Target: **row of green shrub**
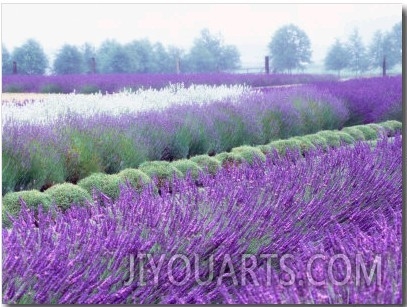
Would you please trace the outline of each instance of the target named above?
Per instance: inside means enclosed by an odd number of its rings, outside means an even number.
[[[11,222],[6,213],[17,216],[20,210],[20,199],[23,199],[28,207],[37,208],[41,203],[45,210],[54,203],[64,211],[73,204],[83,205],[92,199],[91,195],[95,191],[100,191],[107,196],[115,200],[119,195],[121,185],[128,184],[140,191],[144,186],[154,182],[155,188],[160,188],[173,177],[184,177],[188,174],[196,179],[202,171],[214,174],[222,167],[243,163],[253,163],[256,159],[265,160],[267,154],[277,151],[279,155],[284,155],[289,150],[293,151],[298,150],[304,153],[309,150],[319,148],[337,147],[343,144],[353,144],[354,142],[376,140],[381,133],[392,136],[402,129],[402,123],[393,120],[377,124],[360,125],[345,128],[340,131],[336,130],[327,130],[308,135],[293,137],[288,139],[273,141],[266,145],[252,146],[242,146],[234,148],[229,152],[224,152],[211,157],[207,155],[200,155],[187,159],[177,160],[172,162],[162,161],[150,161],[142,163],[138,169],[126,169],[117,174],[95,173],[81,180],[75,185],[71,183],[64,183],[55,185],[43,192],[36,190],[24,191],[7,193],[3,199],[3,211],[2,218],[4,227],[10,226]]]

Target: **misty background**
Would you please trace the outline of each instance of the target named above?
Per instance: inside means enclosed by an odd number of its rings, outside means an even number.
[[[401,23],[402,15],[402,4],[2,4],[2,46],[12,57],[13,51],[25,44],[28,39],[34,39],[43,49],[48,59],[48,66],[46,73],[52,73],[53,65],[63,46],[67,44],[76,47],[83,52],[86,47],[93,48],[98,67],[102,64],[98,51],[108,42],[114,42],[122,46],[130,45],[134,42],[149,42],[152,48],[160,49],[157,44],[161,45],[168,54],[172,53],[172,58],[167,58],[163,61],[171,61],[169,68],[174,69],[176,58],[181,58],[181,71],[192,70],[186,58],[202,36],[204,30],[211,39],[220,41],[222,47],[235,47],[239,57],[239,66],[231,66],[226,70],[234,72],[264,72],[264,57],[270,54],[269,44],[276,33],[281,27],[292,24],[304,32],[309,38],[311,52],[310,63],[304,66],[304,73],[320,73],[326,71],[325,58],[337,39],[345,45],[356,30],[367,53],[378,31],[390,32],[397,23]],[[401,71],[401,64],[396,64],[391,71]],[[232,58],[237,55],[229,48],[230,56],[225,58]]]

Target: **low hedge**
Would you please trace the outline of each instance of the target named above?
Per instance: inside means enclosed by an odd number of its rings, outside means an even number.
[[[32,209],[36,212],[40,204],[46,210],[49,208],[52,202],[52,198],[48,195],[37,190],[29,190],[27,191],[11,192],[6,194],[3,198],[2,203],[2,219],[3,227],[10,227],[12,223],[8,215],[15,217],[19,215],[21,208],[21,202],[23,201],[28,208]]]
[[[70,183],[56,184],[44,192],[40,192],[36,190],[7,193],[3,198],[3,214],[2,218],[3,224],[7,227],[11,225],[7,215],[18,216],[21,206],[20,198],[24,201],[28,207],[36,209],[41,203],[45,209],[53,203],[65,210],[73,204],[84,205],[91,200],[91,193],[94,188],[113,198],[119,195],[121,184],[129,183],[134,189],[139,190],[151,183],[154,177],[158,178],[158,182],[161,186],[174,176],[182,178],[189,172],[195,179],[201,171],[215,174],[223,166],[234,164],[251,163],[257,158],[265,160],[266,155],[276,151],[283,156],[288,150],[299,150],[303,153],[316,147],[336,147],[342,144],[352,144],[357,141],[368,140],[376,140],[382,134],[393,136],[401,131],[402,123],[392,120],[377,124],[360,125],[345,128],[340,131],[336,130],[332,131],[328,130],[309,135],[294,137],[284,140],[276,140],[264,145],[252,146],[242,146],[233,148],[231,152],[224,152],[212,157],[205,155],[194,156],[188,160],[184,159],[171,162],[163,161],[151,161],[142,163],[138,169],[126,169],[117,174],[109,175],[100,173],[96,173],[79,181],[77,186]]]

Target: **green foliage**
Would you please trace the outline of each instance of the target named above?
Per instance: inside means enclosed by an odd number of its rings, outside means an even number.
[[[120,190],[120,186],[125,184],[125,180],[123,176],[115,175],[110,175],[102,173],[95,173],[83,179],[78,182],[78,186],[84,189],[91,194],[95,190],[99,191],[113,199],[115,199],[119,196]]]
[[[281,134],[282,120],[282,116],[281,112],[279,112],[271,110],[267,110],[264,114],[261,120],[263,137],[264,138],[264,142],[269,142],[273,140],[275,140],[279,138]]]
[[[236,153],[240,155],[240,156],[244,158],[244,160],[251,164],[257,159],[264,161],[267,160],[265,156],[259,148],[248,146],[239,146],[241,147],[236,147],[232,149],[232,153]]]
[[[58,52],[54,61],[53,65],[53,69],[56,74],[80,74],[83,70],[83,57],[81,53],[77,47],[68,44],[64,44]]]
[[[63,93],[63,91],[61,87],[55,84],[45,84],[47,85],[43,85],[40,90],[41,93]]]
[[[174,177],[172,176],[181,177],[184,175],[170,163],[166,161],[148,161],[143,163],[139,166],[139,170],[140,170],[152,178],[157,176],[159,180],[164,180],[171,179]]]
[[[290,73],[294,69],[302,69],[304,63],[310,63],[311,59],[311,43],[306,33],[296,26],[292,24],[286,25],[278,29],[273,36],[269,46],[269,51],[270,51],[272,67],[279,72],[286,70]]]
[[[101,142],[101,140],[96,140],[90,135],[89,135],[75,131],[70,132],[71,140],[71,145],[66,159],[67,177],[68,180],[74,182],[89,175],[93,173],[100,172],[105,170],[105,168],[98,153],[95,142]]]
[[[98,154],[98,159],[101,163],[101,170],[109,174],[114,174],[125,168],[134,168],[139,166],[142,162],[146,161],[146,155],[140,148],[140,146],[136,146],[130,137],[121,131],[113,129],[106,129],[96,143],[96,151]]]
[[[341,131],[336,131],[336,133],[339,137],[340,138],[340,142],[344,144],[353,144],[355,143],[355,139],[349,134],[345,132]]]
[[[41,75],[45,73],[45,71],[48,66],[48,60],[46,55],[39,43],[32,39],[28,39],[22,46],[15,48],[14,53],[13,51],[12,59],[17,62],[17,72],[20,74],[34,75],[39,74]]]
[[[377,138],[377,131],[371,127],[370,127],[367,125],[357,125],[352,127],[355,129],[356,129],[360,130],[363,133],[365,140],[372,140]]]
[[[340,71],[346,68],[349,64],[349,58],[348,51],[338,39],[336,39],[335,43],[331,46],[325,59],[325,68],[328,70],[333,70],[338,72],[338,76],[340,75]]]
[[[15,84],[10,84],[3,87],[3,92],[12,93],[21,93],[25,91],[24,89],[21,85]]]
[[[401,133],[402,129],[402,122],[401,122],[394,120],[391,120],[377,124],[379,125],[384,128],[385,128],[386,131],[388,136],[394,136],[399,130]]]
[[[100,89],[95,85],[85,85],[80,88],[79,92],[83,94],[92,94],[99,93],[100,91]]]
[[[177,160],[172,162],[171,164],[181,172],[185,176],[186,176],[188,172],[194,179],[198,178],[199,174],[203,172],[203,170],[197,163],[192,161],[192,160],[183,159],[181,160]]]
[[[13,64],[11,58],[11,56],[6,47],[2,44],[2,75],[7,75],[12,74],[12,68]]]
[[[370,124],[364,125],[373,129],[377,132],[377,135],[380,135],[381,133],[385,133],[385,129],[381,126],[378,124],[372,123]]]
[[[128,168],[123,170],[117,175],[125,181],[129,183],[132,187],[139,191],[146,185],[151,183],[151,178],[146,174],[140,170],[138,169],[136,169]]]
[[[31,209],[37,210],[38,206],[42,205],[42,206],[46,211],[50,207],[52,200],[50,196],[44,193],[42,193],[36,190],[27,190],[29,191],[24,191],[7,193],[3,198],[2,203],[2,217],[3,227],[11,227],[11,222],[7,214],[7,213],[15,217],[17,217],[20,212],[21,208],[21,199],[25,202],[27,207]]]
[[[246,162],[244,158],[238,153],[234,152],[223,152],[219,154],[218,154],[213,158],[217,159],[220,162],[223,167],[225,166],[234,165],[238,165],[242,163]]]
[[[131,72],[131,61],[129,55],[126,51],[124,47],[115,40],[105,40],[101,45],[97,52],[98,68],[101,73],[127,73]]]
[[[199,155],[191,158],[190,160],[196,163],[204,170],[209,172],[210,174],[214,174],[220,169],[221,163],[216,159],[207,155]]]
[[[382,68],[383,62],[384,57],[386,57],[386,68],[391,69],[398,61],[397,53],[396,55],[392,50],[394,48],[392,44],[392,38],[391,33],[384,33],[380,30],[375,32],[370,45],[369,46],[369,53],[368,51],[370,63],[373,68]]]
[[[196,72],[216,72],[232,70],[238,68],[240,65],[240,55],[236,47],[232,45],[225,45],[221,35],[214,35],[210,33],[208,29],[203,29],[200,34],[200,36],[195,41],[186,58],[186,66],[187,71]]]
[[[290,139],[282,140],[277,140],[270,143],[269,146],[270,146],[272,151],[276,150],[280,155],[285,155],[287,151],[287,150],[294,151],[301,150],[301,142],[299,139],[291,138]]]
[[[340,137],[337,133],[337,131],[331,131],[325,130],[317,133],[317,135],[321,136],[322,137],[326,140],[328,146],[335,147],[339,147],[340,145]]]
[[[273,149],[271,145],[269,144],[265,144],[263,145],[259,145],[255,147],[257,148],[265,155],[272,153]]]
[[[354,138],[354,140],[358,141],[362,141],[365,140],[365,137],[362,131],[354,127],[345,127],[347,128],[343,128],[341,131],[345,132]]]
[[[369,65],[368,58],[366,52],[366,50],[361,37],[356,27],[348,39],[347,48],[349,59],[349,68],[357,75],[367,70]]]
[[[317,148],[327,148],[328,145],[326,139],[323,137],[319,135],[315,134],[311,134],[303,136],[297,138],[297,139],[302,140],[306,142],[309,142]]]
[[[55,204],[60,208],[64,210],[68,209],[74,204],[83,206],[87,204],[91,200],[91,196],[86,190],[79,186],[69,183],[58,184],[53,186],[45,191],[44,193],[50,196]]]
[[[316,148],[316,147],[308,138],[298,137],[294,137],[291,139],[297,140],[299,141],[299,145],[300,147],[301,153],[304,153],[308,151]]]

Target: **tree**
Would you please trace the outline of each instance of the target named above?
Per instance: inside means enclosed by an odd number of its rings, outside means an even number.
[[[225,45],[222,35],[212,35],[208,29],[203,29],[200,33],[200,37],[196,38],[192,47],[186,58],[186,65],[187,70],[197,72],[205,72],[226,71],[235,69],[240,66],[240,55],[236,47],[231,45]]]
[[[400,22],[394,25],[388,36],[390,47],[390,52],[394,58],[396,64],[400,63],[401,65],[402,61],[402,23]]]
[[[305,64],[311,62],[311,56],[312,54],[310,41],[306,33],[296,26],[292,24],[281,27],[276,31],[272,38],[272,39],[268,46],[269,47],[271,62],[275,71],[287,71],[291,73],[293,69],[303,69]]]
[[[391,69],[397,62],[397,56],[394,52],[394,47],[390,33],[382,33],[380,30],[375,32],[370,45],[369,46],[369,61],[372,68],[382,68],[384,57],[386,61],[386,68]]]
[[[325,59],[325,68],[328,70],[332,70],[337,71],[338,75],[339,77],[340,75],[340,71],[348,67],[349,61],[349,57],[348,52],[347,50],[339,40],[340,39],[336,39],[335,43],[331,46]]]
[[[151,72],[156,73],[156,72],[163,73],[173,72],[174,70],[175,65],[171,61],[170,55],[168,53],[164,47],[161,43],[155,43],[153,46],[153,51],[151,65],[150,70],[151,68]]]
[[[46,69],[48,66],[48,61],[47,57],[39,43],[33,39],[29,39],[21,46],[16,48],[13,53],[12,59],[17,62],[18,73],[23,74],[31,75],[40,74],[44,74]]]
[[[129,60],[129,64],[131,72],[146,73],[150,72],[152,66],[153,50],[151,43],[148,39],[143,39],[141,40],[135,40],[125,45],[125,51]]]
[[[100,72],[105,73],[126,73],[130,72],[130,59],[124,47],[114,40],[105,40],[101,45],[97,52],[98,64],[99,69],[100,67]]]
[[[3,75],[7,75],[12,73],[12,62],[10,53],[8,51],[4,45],[2,43],[2,73]]]
[[[83,58],[81,53],[76,46],[65,44],[58,52],[54,61],[53,68],[54,73],[63,75],[64,74],[80,74],[83,70]]]
[[[367,70],[369,65],[368,58],[366,52],[365,47],[357,29],[355,28],[351,34],[348,41],[347,45],[347,49],[349,54],[349,68],[357,75]]]
[[[88,43],[86,43],[81,46],[80,50],[82,55],[82,60],[83,66],[82,71],[86,73],[93,73],[94,65],[92,58],[96,60],[96,50],[94,46]],[[97,64],[95,63],[96,65],[95,70],[97,70]]]

